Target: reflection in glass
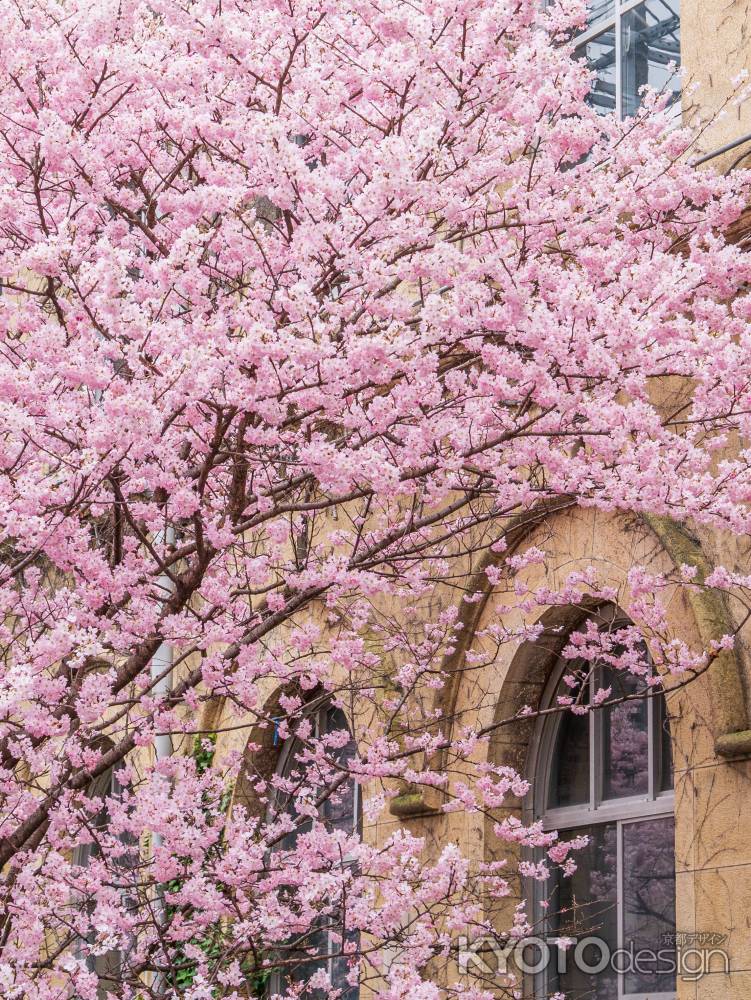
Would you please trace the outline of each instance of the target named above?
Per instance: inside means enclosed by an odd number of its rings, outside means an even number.
[[[589,845],[576,852],[577,871],[569,878],[559,877],[551,902],[553,937],[570,937],[580,939],[591,935],[603,940],[611,951],[617,949],[618,933],[617,906],[617,827],[615,822],[561,832],[561,839],[566,840],[583,835],[589,836]],[[568,1000],[616,1000],[618,993],[617,975],[609,965],[598,972],[588,972],[576,965],[597,968],[603,958],[603,949],[593,945],[583,948],[583,962],[574,963],[572,951],[566,953],[566,967],[555,976],[555,990],[563,992]]]
[[[294,963],[289,974],[289,983],[302,983],[308,981],[321,967],[321,955],[325,955],[328,951],[328,936],[324,928],[313,928],[299,942],[299,950],[290,952],[286,957]],[[308,996],[319,998],[324,995],[321,991],[309,991]]]
[[[605,708],[603,712],[603,798],[608,799],[647,794],[649,786],[649,744],[647,699],[642,698]],[[604,668],[601,686],[612,689],[610,698],[615,699],[645,690],[646,686],[643,680],[630,673]]]
[[[680,78],[670,65],[680,66],[680,0],[647,0],[621,16],[621,57],[622,115],[627,116],[635,114],[641,102],[639,89],[647,84],[658,91],[665,90],[671,92],[671,103],[678,101],[680,94]]]
[[[356,802],[356,784],[353,778],[326,798],[321,809],[321,819],[333,828],[352,833],[358,826],[358,808]],[[284,777],[293,783],[296,788],[311,782],[324,790],[328,779],[315,768],[311,773],[311,764],[303,760],[305,746],[293,738],[282,771]],[[343,731],[349,732],[346,716],[340,708],[327,708],[315,728],[315,736]],[[356,756],[356,745],[352,736],[343,747],[330,750],[327,755],[341,765],[349,765]],[[280,846],[287,850],[294,848],[301,834],[311,832],[313,819],[306,819],[284,837]],[[296,795],[294,790],[286,795],[279,795],[277,799],[278,807],[287,811],[293,818],[297,818]]]
[[[283,850],[294,850],[299,837],[310,832],[312,828],[312,819],[299,820],[299,815],[296,805],[297,801],[296,790],[304,783],[305,765],[300,759],[304,751],[304,745],[293,739],[283,769],[283,775],[292,785],[291,791],[285,794],[277,794],[276,805],[279,812],[286,811],[296,823],[295,827],[282,838],[279,847]]]
[[[587,21],[588,25],[592,26],[602,18],[613,14],[614,10],[614,0],[587,0],[586,6],[587,10]]]
[[[670,729],[664,694],[625,668],[633,657],[625,655],[632,648],[648,673],[650,662],[647,646],[633,634],[622,647],[616,637],[595,667],[579,659],[564,665],[549,706],[555,706],[560,695],[571,695],[580,703],[591,705],[590,693],[610,688],[609,700],[634,697],[618,704],[595,706],[584,717],[568,712],[547,717],[543,745],[550,755],[544,769],[549,781],[542,818],[546,830],[559,829],[562,841],[584,836],[589,843],[572,855],[577,869],[568,877],[554,866],[545,896],[544,929],[549,938],[574,938],[579,946],[559,950],[551,945],[551,962],[537,980],[539,997],[562,993],[570,1000],[641,1000],[675,994],[675,974],[668,971],[674,962],[675,888],[674,826],[670,793],[673,787]],[[592,674],[586,688],[567,686],[566,678]]]
[[[342,991],[339,1000],[358,1000],[359,994],[359,987],[350,985],[346,979],[351,969],[347,955],[339,953],[332,959],[331,968],[331,981],[334,988]],[[354,943],[356,949],[359,942],[359,934],[349,930],[345,937],[346,943]]]
[[[550,799],[549,806],[553,808],[572,805],[579,805],[589,801],[590,794],[589,771],[589,715],[577,715],[566,709],[560,719],[552,761],[552,770],[550,784]],[[558,693],[578,698],[579,688],[570,689],[562,683]]]
[[[623,902],[624,948],[640,954],[640,961],[627,968],[624,985],[625,994],[672,992],[675,988],[675,973],[665,972],[666,967],[675,956],[670,953],[669,936],[675,933],[675,892],[674,821],[671,816],[658,819],[623,825]],[[664,952],[660,959],[651,960],[651,953],[660,951]]]
[[[597,112],[604,115],[616,111],[616,63],[615,30],[612,26],[578,48],[575,54],[578,58],[585,58],[588,66],[595,74],[587,101]]]

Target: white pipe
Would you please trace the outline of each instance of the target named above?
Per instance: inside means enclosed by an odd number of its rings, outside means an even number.
[[[172,688],[172,675],[173,649],[170,643],[162,642],[153,657],[151,663],[151,676],[154,681],[153,693],[157,698],[168,696]],[[155,735],[154,746],[157,762],[171,755],[173,751],[172,739],[169,733]],[[174,591],[174,583],[169,574],[164,573],[159,576],[158,584],[160,591],[165,595],[162,603],[162,607],[168,598]],[[165,543],[169,545],[174,545],[175,533],[174,527],[168,525],[165,530],[157,533],[154,540],[155,546],[159,547]]]
[[[152,691],[155,697],[167,697],[172,689],[173,646],[167,642],[162,642],[151,660],[150,672],[154,685]],[[157,733],[154,739],[154,751],[157,762],[171,756],[173,751],[172,739],[170,733]],[[159,590],[164,596],[161,602],[161,609],[174,591],[174,584],[168,573],[162,573],[158,580]],[[154,544],[157,549],[165,544],[174,546],[175,538],[174,527],[169,525],[155,535]],[[160,973],[155,973],[151,988],[158,996],[164,992],[164,976]],[[154,831],[152,843],[155,848],[162,843],[162,835]],[[162,899],[160,893],[156,901],[157,912],[162,913]]]

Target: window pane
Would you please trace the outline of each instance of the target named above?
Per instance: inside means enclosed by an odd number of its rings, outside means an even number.
[[[639,88],[647,84],[659,91],[666,90],[671,92],[671,102],[677,100],[680,94],[680,80],[678,74],[670,71],[669,64],[680,65],[680,0],[647,0],[621,17],[621,45],[622,59],[621,76],[623,92],[622,111],[624,116],[634,115],[640,104]]]
[[[341,946],[335,935],[342,932],[335,913],[329,919],[321,919],[318,926],[313,926],[308,933],[280,948],[278,958],[286,963],[294,963],[288,971],[277,975],[272,980],[272,992],[276,992],[287,985],[294,986],[308,981],[314,974],[323,969],[328,972],[333,987],[342,991],[339,1000],[356,1000],[359,996],[359,985],[350,986],[346,979],[350,970],[349,958],[341,954]],[[321,1000],[328,995],[326,990],[317,989],[304,991],[305,1000]],[[355,944],[355,953],[359,942],[359,933],[349,930],[346,934],[347,942]]]
[[[595,74],[587,101],[600,114],[613,113],[616,109],[615,28],[609,28],[576,50],[577,57],[586,59],[588,66]]]
[[[554,989],[563,992],[568,1000],[616,1000],[618,993],[617,976],[608,962],[601,971],[595,971],[617,946],[617,826],[611,823],[561,832],[563,841],[582,835],[589,836],[589,844],[575,854],[577,870],[570,878],[559,877],[550,905],[552,937],[564,936],[580,939],[591,936],[603,940],[603,945],[589,944],[582,950],[581,961],[574,962],[573,949],[559,952],[565,959],[565,966],[553,979]]]
[[[288,942],[279,949],[279,958],[296,962],[292,968],[275,974],[270,982],[273,993],[288,985],[299,985],[323,968],[329,973],[334,987],[342,990],[341,1000],[357,1000],[360,987],[347,985],[346,978],[349,968],[348,959],[338,953],[342,950],[336,935],[346,929],[346,941],[358,945],[359,935],[342,927],[341,918],[335,913],[319,918],[304,938]],[[324,791],[330,780],[329,771],[302,759],[304,746],[292,737],[282,769],[282,775],[298,787],[310,784],[316,794]],[[310,718],[315,722],[314,735],[316,739],[328,734],[344,732],[349,740],[341,747],[328,747],[326,757],[346,766],[356,755],[356,744],[351,735],[345,714],[340,709],[330,706]],[[351,832],[357,828],[355,781],[348,781],[324,802],[319,814],[330,826]],[[294,849],[300,834],[312,830],[313,820],[308,818],[300,827],[285,837],[276,849]],[[295,790],[277,796],[278,808],[296,816]],[[305,996],[315,1000],[329,994],[325,989],[305,990]],[[344,858],[344,865],[351,864]]]
[[[603,798],[610,799],[636,795],[646,795],[649,787],[649,748],[647,699],[644,698],[603,709]],[[644,681],[632,674],[607,668],[603,672],[602,686],[612,688],[611,699],[632,694],[645,689]]]
[[[664,971],[669,962],[675,959],[667,937],[675,933],[675,887],[674,822],[672,817],[668,817],[623,826],[623,882],[624,948],[640,958],[626,970],[624,989],[626,994],[672,992],[676,984],[675,974]],[[658,958],[656,954],[661,951],[663,955]]]
[[[293,738],[282,770],[283,777],[291,782],[292,787],[289,792],[279,793],[276,797],[276,814],[287,812],[295,821],[299,816],[297,805],[297,791],[304,784],[307,765],[299,760],[304,752],[304,745]],[[294,849],[301,834],[310,832],[312,828],[312,819],[306,819],[280,840],[279,848],[283,850],[290,850]]]
[[[601,19],[607,17],[608,15],[612,16],[614,11],[614,0],[587,0],[587,23],[591,26]]]
[[[326,733],[341,730],[349,730],[347,720],[343,711],[336,707],[329,707],[326,711],[325,727]]]
[[[567,709],[560,718],[551,767],[549,798],[549,807],[553,808],[588,803],[590,798],[589,765],[589,715],[577,715]],[[562,682],[558,693],[577,698],[579,691],[578,687],[571,689]]]

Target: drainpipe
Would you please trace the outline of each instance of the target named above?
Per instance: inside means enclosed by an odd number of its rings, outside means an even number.
[[[169,643],[163,642],[158,648],[151,661],[151,676],[155,683],[153,689],[154,697],[167,697],[172,689],[172,678],[173,648]],[[172,755],[173,750],[172,741],[169,733],[155,735],[154,746],[156,760],[160,761]],[[164,595],[162,606],[174,591],[174,584],[171,578],[166,572],[159,576],[158,587]],[[173,526],[167,526],[165,530],[158,533],[155,538],[155,546],[159,547],[165,543],[169,546],[175,543],[175,531]]]
[[[162,642],[151,660],[150,674],[154,684],[152,694],[159,699],[169,696],[172,686],[173,647],[167,642]],[[154,736],[154,751],[157,763],[172,755],[173,749],[172,739],[170,733],[161,733]],[[168,573],[162,573],[158,579],[158,587],[163,596],[160,603],[162,608],[174,591],[174,584]],[[175,535],[174,527],[168,525],[164,530],[157,533],[154,539],[155,548],[159,549],[164,545],[174,545]],[[158,996],[165,992],[165,981],[163,973],[155,973],[152,985],[153,992]],[[162,835],[154,831],[152,841],[152,848],[162,844]],[[162,912],[163,902],[161,891],[159,890],[156,901],[157,914]]]
[[[751,141],[751,133],[748,133],[698,158],[691,161],[692,166],[697,166],[709,161],[746,143]]]

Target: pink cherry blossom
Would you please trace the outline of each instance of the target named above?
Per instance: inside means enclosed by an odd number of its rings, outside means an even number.
[[[581,674],[604,662],[616,676],[658,671],[687,679],[709,668],[733,635],[698,649],[670,631],[665,606],[681,586],[747,593],[751,579],[719,566],[661,576],[635,565],[621,592],[592,565],[550,578],[544,543],[520,547],[519,526],[574,507],[643,514],[747,535],[751,494],[751,258],[724,236],[748,203],[747,173],[719,176],[692,166],[696,134],[666,125],[663,97],[651,94],[628,123],[598,116],[586,102],[590,74],[573,56],[572,31],[586,14],[579,0],[289,0],[54,0],[0,6],[0,277],[0,634],[0,866],[3,870],[0,988],[12,1000],[94,999],[105,982],[118,999],[236,997],[267,982],[286,1000],[365,984],[379,1000],[486,999],[488,992],[438,980],[456,927],[478,925],[522,874],[544,882],[556,866],[570,876],[579,844],[497,811],[528,795],[530,782],[511,768],[487,764],[494,729],[537,712],[531,704],[506,721],[450,726],[439,699],[458,670],[471,680],[505,650],[539,639],[543,609],[618,600],[640,625],[606,634],[587,623],[562,644]],[[386,810],[401,797],[434,797],[436,824],[458,812],[489,819],[509,855],[502,866],[475,864],[463,843],[428,844]],[[476,643],[454,667],[489,586],[509,613],[477,627]],[[688,404],[669,420],[654,390],[665,377],[691,386]],[[246,752],[219,752],[203,727],[210,717],[223,737],[242,731]],[[523,903],[501,933],[520,939],[534,927]],[[339,710],[350,727],[322,733],[315,712]],[[356,791],[364,800],[365,829],[352,821]],[[553,710],[592,711],[572,694]]]

